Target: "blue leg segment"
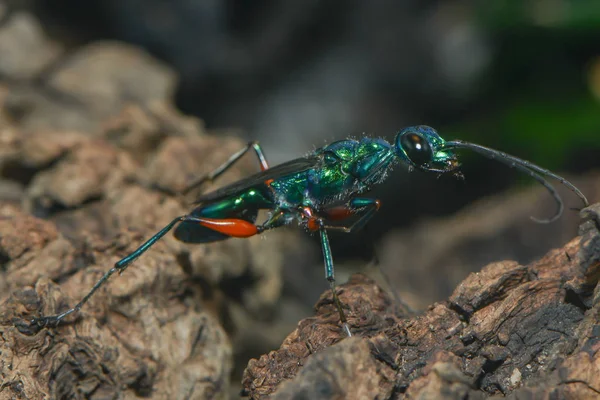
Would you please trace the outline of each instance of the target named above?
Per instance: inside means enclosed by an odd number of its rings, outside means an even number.
[[[182,221],[186,220],[186,215],[181,217],[177,217],[148,240],[140,246],[133,252],[117,262],[114,267],[121,273],[127,268],[127,266],[140,256],[145,252],[159,240],[163,237],[178,223]]]
[[[321,226],[319,230],[324,261],[326,278],[330,284],[331,289],[334,302],[338,311],[344,330],[348,337],[352,336],[340,301],[337,295],[334,274],[334,267],[331,249],[327,233],[325,227],[321,221]]]
[[[323,256],[324,260],[325,270],[325,276],[328,281],[335,280],[334,272],[334,268],[331,250],[327,233],[325,229],[319,229],[320,236]]]
[[[358,209],[367,207],[371,207],[376,205],[378,201],[377,199],[369,198],[362,198],[358,197],[350,200],[348,204],[349,207],[354,209]]]

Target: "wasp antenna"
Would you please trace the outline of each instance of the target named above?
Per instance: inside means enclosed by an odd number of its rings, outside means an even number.
[[[530,176],[545,187],[556,201],[558,208],[554,216],[548,219],[539,219],[531,217],[535,222],[542,223],[549,223],[555,221],[561,216],[564,209],[564,205],[560,196],[553,186],[548,181],[544,179],[543,175],[553,178],[557,180],[577,195],[582,201],[585,207],[590,204],[584,194],[576,187],[564,178],[548,170],[530,162],[516,157],[503,152],[480,145],[458,140],[454,141],[449,141],[444,144],[444,149],[463,148],[470,149],[491,159],[496,160],[516,169]]]
[[[548,219],[539,219],[535,217],[531,216],[530,217],[534,222],[544,224],[551,223],[559,219],[562,214],[564,210],[564,204],[561,197],[553,186],[546,180],[540,175],[534,172],[527,168],[517,164],[515,168],[527,174],[540,183],[548,190],[555,200],[557,204],[557,210],[554,216]]]

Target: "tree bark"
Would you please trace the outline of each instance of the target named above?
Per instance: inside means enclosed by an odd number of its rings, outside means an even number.
[[[277,399],[378,399],[401,398],[445,399],[484,398],[495,395],[523,399],[549,399],[553,398],[588,399],[600,398],[600,233],[600,204],[582,210],[582,215],[589,220],[582,225],[580,235],[561,248],[551,251],[541,259],[524,266],[512,261],[493,263],[468,276],[447,300],[433,304],[423,315],[410,315],[371,280],[362,275],[356,275],[338,291],[345,308],[354,337],[345,338],[329,293],[325,292],[316,307],[316,316],[299,322],[297,329],[288,336],[279,349],[249,362],[243,381],[245,393],[254,399],[270,398]]]

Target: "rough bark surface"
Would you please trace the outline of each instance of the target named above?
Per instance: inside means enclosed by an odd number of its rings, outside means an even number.
[[[385,292],[363,275],[356,275],[340,289],[340,298],[344,304],[354,337],[346,338],[336,322],[336,313],[329,294],[325,293],[316,307],[316,316],[300,322],[297,329],[286,338],[280,349],[250,361],[244,375],[245,392],[252,398],[297,399],[381,399],[396,398],[449,399],[482,398],[495,395],[523,399],[565,398],[592,399],[600,397],[600,235],[600,204],[581,212],[590,220],[583,225],[581,234],[561,248],[551,251],[539,260],[524,266],[512,261],[494,263],[467,277],[447,300],[433,305],[422,315],[412,316],[396,306]]]

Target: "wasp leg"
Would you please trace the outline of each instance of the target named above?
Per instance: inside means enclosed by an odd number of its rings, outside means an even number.
[[[60,314],[38,318],[34,318],[31,322],[41,328],[50,325],[56,326],[60,321],[69,315],[80,310],[82,307],[103,284],[116,272],[122,273],[133,261],[145,252],[172,229],[176,225],[180,222],[186,220],[187,216],[181,216],[176,218],[158,232],[134,251],[114,264],[112,268],[104,274],[76,306]]]
[[[352,336],[341,302],[338,297],[336,290],[333,259],[326,228],[321,219],[319,230],[324,261],[326,278],[330,285],[334,302],[339,314],[340,320],[343,326],[344,330],[348,337]]]
[[[331,220],[342,220],[358,213],[363,213],[354,223],[348,226],[325,226],[327,229],[341,231],[345,233],[351,233],[364,227],[369,220],[373,217],[380,207],[380,201],[376,199],[364,198],[354,198],[347,205],[326,209],[321,213]],[[401,305],[410,312],[412,312],[411,307],[406,304],[400,297],[397,292],[390,284],[391,281],[386,273],[381,267],[379,258],[374,244],[372,239],[367,235],[366,228],[362,230],[366,240],[369,244],[373,265],[379,272],[387,284],[389,289],[397,303]]]
[[[180,193],[184,195],[188,193],[192,190],[199,187],[204,183],[213,181],[225,172],[239,160],[245,154],[252,149],[254,150],[260,165],[261,171],[267,170],[269,166],[261,146],[258,141],[252,141],[247,144],[246,147],[232,155],[228,160],[211,172],[193,182]]]
[[[378,199],[366,198],[354,198],[345,205],[331,208],[323,210],[321,213],[327,220],[332,221],[345,219],[355,214],[362,213],[360,216],[355,222],[348,226],[336,226],[326,225],[325,229],[341,231],[345,233],[351,233],[364,227],[368,221],[372,218],[379,209],[381,204]]]
[[[261,227],[244,220],[234,219],[215,219],[189,216],[185,215],[176,218],[131,253],[115,263],[113,267],[102,276],[83,299],[72,308],[62,313],[55,315],[35,318],[31,321],[32,325],[36,325],[39,329],[50,325],[55,326],[62,320],[69,315],[79,311],[88,301],[98,289],[106,283],[113,274],[117,272],[122,273],[130,264],[144,253],[176,226],[179,222],[193,222],[198,223],[208,228],[233,237],[249,237],[261,232],[265,229]]]

